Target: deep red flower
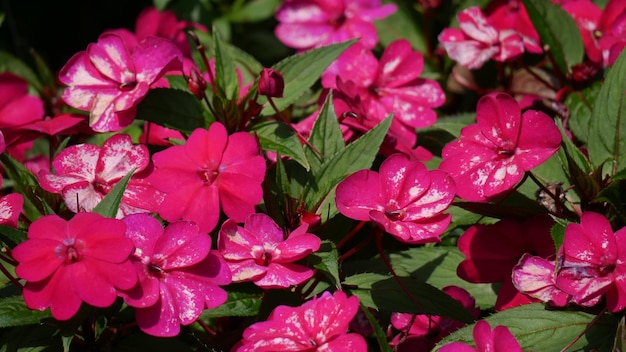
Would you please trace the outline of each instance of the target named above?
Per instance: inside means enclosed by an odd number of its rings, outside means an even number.
[[[167,221],[185,220],[194,221],[200,228],[200,232],[208,232],[216,227],[221,208],[227,216],[237,222],[243,222],[247,216],[255,212],[255,205],[262,199],[263,193],[261,184],[265,176],[266,167],[264,158],[260,154],[258,144],[255,138],[247,132],[238,132],[228,136],[225,128],[221,123],[215,122],[210,126],[208,131],[200,128],[193,131],[185,145],[170,147],[153,155],[155,169],[149,180],[153,185],[166,194],[165,198],[157,212]]]
[[[71,318],[78,310],[83,301],[95,307],[109,307],[117,298],[117,289],[130,289],[138,280],[131,263],[128,259],[134,247],[132,242],[124,236],[126,225],[120,220],[105,218],[98,214],[82,212],[67,221],[56,215],[48,215],[40,218],[29,225],[28,240],[17,245],[12,252],[13,257],[20,263],[16,268],[17,275],[27,281],[23,293],[26,304],[29,308],[43,310],[50,307],[53,318],[64,320]]]
[[[561,134],[552,119],[543,112],[528,109],[522,114],[518,103],[510,96],[504,93],[493,93],[482,97],[478,103],[476,117],[477,123],[463,128],[458,139],[446,145],[442,152],[443,161],[438,168],[449,173],[454,179],[457,185],[457,194],[460,198],[471,201],[485,201],[509,190],[522,179],[524,173],[543,163],[559,149],[561,141]]]
[[[304,351],[311,352],[315,351],[340,352],[346,351],[361,352],[367,352],[367,345],[364,338],[360,335],[346,332],[350,322],[359,309],[359,299],[355,296],[347,297],[343,291],[337,291],[332,295],[328,292],[324,292],[320,297],[314,298],[298,307],[279,306],[274,309],[266,321],[253,324],[243,332],[243,339],[236,348],[236,352],[291,351]]]

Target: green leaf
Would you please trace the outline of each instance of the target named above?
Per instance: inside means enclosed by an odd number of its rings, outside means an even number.
[[[235,9],[226,16],[232,22],[239,23],[254,22],[263,20],[272,17],[277,7],[281,2],[278,0],[252,0],[254,1],[247,2],[242,6]]]
[[[62,346],[62,342],[58,335],[58,328],[50,324],[36,324],[38,325],[22,326],[5,329],[0,330],[0,351],[5,352],[37,352],[41,351],[50,352],[63,351]]]
[[[371,273],[364,273],[347,277],[343,283],[353,294],[357,296],[364,305],[377,309],[384,315],[389,316],[394,312],[417,314],[428,314],[444,316],[468,323],[473,322],[474,318],[460,303],[441,291],[426,283],[417,280],[411,277],[399,277],[405,287],[415,299],[414,302],[407,294],[393,276]]]
[[[599,203],[603,203],[605,202],[610,204],[616,213],[616,215],[620,217],[622,225],[626,224],[626,180],[620,180],[612,182],[607,186],[599,192],[593,201]]]
[[[285,84],[283,97],[273,99],[278,109],[283,110],[294,102],[312,86],[331,63],[345,50],[354,43],[354,40],[330,45],[314,49],[288,57],[271,67],[279,72],[283,75]],[[274,109],[267,103],[260,114],[266,116],[275,114]]]
[[[109,192],[94,208],[92,211],[105,217],[111,218],[115,218],[119,210],[119,206],[129,181],[135,171],[134,167],[130,172],[125,175]]]
[[[322,243],[319,250],[307,257],[307,261],[331,280],[333,286],[338,289],[341,289],[339,274],[338,252],[333,242],[325,240]]]
[[[349,175],[359,170],[370,168],[390,126],[392,118],[388,117],[372,129],[355,141],[349,144],[341,151],[337,153],[330,159],[324,162],[318,170],[312,170],[314,175],[314,182],[307,184],[305,189],[304,202],[308,210],[314,213],[322,214],[321,210],[326,208],[326,204],[331,204],[330,217],[337,212],[332,210],[334,206],[334,189],[339,182]]]
[[[260,295],[240,292],[228,292],[228,298],[226,302],[218,307],[204,310],[200,317],[203,320],[228,316],[257,316],[262,301]]]
[[[552,226],[550,230],[550,234],[557,250],[562,246],[564,239],[565,228],[566,228],[568,222],[564,220],[559,220]]]
[[[535,303],[505,310],[490,316],[484,319],[490,324],[492,329],[499,325],[505,325],[517,339],[523,350],[544,351],[560,351],[580,335],[580,339],[567,350],[569,351],[610,351],[618,322],[616,317],[610,314],[605,314],[586,331],[587,325],[594,319],[595,315],[577,311],[546,310],[543,304]],[[472,344],[474,340],[472,334],[474,324],[450,334],[437,344],[435,351],[447,343],[457,341]]]
[[[215,78],[218,92],[218,96],[226,100],[232,100],[238,98],[238,80],[233,59],[223,40],[219,31],[214,26],[213,32],[215,59]]]
[[[169,3],[172,1],[170,0],[154,0],[152,1],[155,7],[160,11],[164,11]]]
[[[310,166],[301,143],[293,129],[281,122],[277,121],[265,121],[253,126],[252,131],[258,138],[262,148],[266,150],[274,151],[281,155],[290,157],[308,170]]]
[[[155,89],[151,89],[146,96],[137,107],[137,114],[136,118],[155,123],[159,125],[190,133],[195,129],[205,127],[203,115],[204,110],[197,98],[185,91],[170,89],[159,88]]]
[[[328,159],[338,152],[344,149],[345,145],[342,132],[332,103],[332,93],[329,93],[317,119],[314,124],[308,141],[315,148],[317,152],[313,151],[308,145],[305,149],[307,158],[314,168],[318,168],[324,160]]]
[[[0,328],[20,326],[40,323],[40,319],[49,318],[50,314],[49,310],[44,311],[32,310],[26,306],[22,297],[23,296],[12,296],[8,297],[0,298]]]
[[[369,311],[368,307],[367,307],[361,303],[360,307],[362,311],[365,315],[370,323],[374,331],[374,335],[377,341],[381,352],[394,352],[389,345],[386,335],[384,331],[381,327],[378,321]]]
[[[581,91],[576,91],[568,95],[564,103],[569,112],[568,127],[576,138],[585,144],[587,144],[589,136],[589,130],[592,117],[592,108],[595,104],[599,92],[602,86],[602,82],[595,82],[594,84]]]
[[[590,127],[588,145],[589,156],[594,166],[599,166],[606,162],[616,171],[626,168],[626,137],[621,133],[626,131],[626,102],[624,99],[624,93],[626,90],[626,52],[622,52],[608,73],[605,81],[601,88],[594,106]],[[609,173],[614,175],[614,170]]]
[[[439,117],[437,121],[434,125],[424,128],[420,128],[417,132],[419,145],[427,149],[436,155],[440,155],[443,148],[448,143],[456,139],[460,135],[461,129],[475,122],[475,113],[467,113],[458,115]]]
[[[42,85],[37,76],[29,67],[17,58],[8,52],[0,51],[0,72],[11,72],[21,77],[27,81],[27,82],[40,92],[42,88]]]
[[[391,15],[383,19],[374,22],[377,29],[380,43],[385,47],[396,40],[405,39],[409,41],[414,49],[420,52],[424,53],[428,52],[427,45],[423,29],[427,22],[424,19],[422,14],[417,13],[411,8],[407,2],[398,1],[384,0],[383,4],[396,4],[398,10]]]
[[[529,16],[543,43],[548,45],[551,54],[559,69],[564,75],[571,72],[571,67],[582,62],[584,51],[583,43],[576,23],[572,17],[559,6],[549,1],[539,0],[522,0],[525,6]]]
[[[0,239],[6,244],[12,245],[12,247],[26,240],[27,234],[23,231],[4,225],[0,225]]]

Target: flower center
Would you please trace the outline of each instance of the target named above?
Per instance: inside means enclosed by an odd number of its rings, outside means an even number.
[[[390,210],[392,211],[387,211],[385,212],[385,216],[392,221],[399,221],[404,219],[406,215],[406,212],[402,210]]]
[[[119,90],[124,91],[130,91],[134,89],[137,86],[138,82],[134,81],[130,81],[132,82],[125,82],[120,84],[119,86]]]
[[[112,187],[108,182],[99,180],[95,180],[93,184],[95,190],[100,193],[103,194],[108,194]]]
[[[65,239],[62,244],[58,245],[55,249],[55,255],[59,258],[63,258],[63,263],[69,265],[81,261],[83,257],[84,243],[81,241],[76,241],[73,239]]]
[[[150,263],[148,266],[148,271],[152,277],[158,278],[162,278],[165,274],[165,272],[159,265],[159,264],[154,263]]]
[[[204,185],[209,185],[213,183],[217,177],[219,173],[215,170],[210,169],[206,168],[202,168],[197,171],[199,178],[206,184]]]
[[[256,258],[254,262],[258,265],[264,266],[268,266],[272,258],[271,253],[268,252],[264,252],[261,256]]]

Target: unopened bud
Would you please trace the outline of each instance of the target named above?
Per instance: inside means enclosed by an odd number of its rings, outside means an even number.
[[[202,100],[205,96],[205,91],[207,87],[206,80],[193,68],[190,75],[187,79],[189,89],[193,95]]]
[[[273,69],[269,68],[265,68],[261,71],[258,87],[258,91],[260,95],[279,98],[283,97],[284,84],[284,80],[282,75],[277,71]]]

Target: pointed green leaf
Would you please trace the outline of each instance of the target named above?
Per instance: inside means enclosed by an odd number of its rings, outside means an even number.
[[[593,201],[599,203],[603,203],[605,202],[611,205],[617,216],[619,216],[621,220],[621,224],[626,224],[626,180],[618,180],[611,183],[599,192]]]
[[[32,86],[39,91],[42,89],[42,85],[37,76],[29,67],[17,58],[8,52],[0,51],[0,72],[11,72],[25,79]]]
[[[390,346],[385,333],[377,319],[370,313],[368,307],[367,307],[361,303],[360,308],[366,316],[372,327],[381,352],[393,352]]]
[[[550,234],[557,250],[562,246],[564,238],[565,229],[567,225],[568,222],[564,220],[559,220],[561,221],[556,221],[556,223],[552,226],[550,230]]]
[[[262,148],[266,150],[274,151],[284,156],[287,156],[296,161],[306,169],[308,170],[310,167],[303,148],[298,137],[292,128],[279,121],[265,121],[252,126],[252,131],[258,138]]]
[[[424,28],[428,25],[429,21],[425,21],[422,14],[415,12],[408,2],[384,0],[384,4],[392,3],[398,5],[398,10],[391,15],[383,19],[374,22],[377,29],[380,43],[385,47],[396,40],[405,39],[409,41],[414,49],[420,52],[424,53],[428,52],[427,44],[424,33]]]
[[[567,124],[569,129],[577,139],[586,144],[587,144],[589,136],[589,130],[592,117],[592,108],[595,104],[599,91],[602,86],[602,82],[595,82],[595,83],[581,91],[576,91],[569,94],[564,103],[569,113]]]
[[[571,67],[582,62],[584,51],[583,43],[576,23],[572,17],[559,6],[549,1],[539,0],[523,0],[525,7],[532,22],[540,37],[541,41],[549,46],[549,50],[561,73],[565,75],[571,71]]]
[[[355,41],[351,41],[334,44],[314,49],[288,57],[272,67],[283,75],[285,84],[283,97],[273,99],[279,111],[284,109],[293,103],[315,83],[330,64],[333,61]],[[274,109],[267,103],[260,114],[266,116],[275,114]]]
[[[472,322],[475,318],[457,301],[441,291],[426,283],[417,280],[411,277],[403,277],[399,278],[416,302],[412,300],[399,283],[392,276],[370,273],[364,273],[351,276],[346,278],[343,283],[354,295],[358,296],[361,302],[365,305],[379,310],[382,314],[387,316],[394,312],[417,314],[428,314],[444,316],[468,323]]]
[[[626,168],[626,138],[624,134],[626,133],[626,100],[624,99],[626,88],[626,52],[622,52],[608,73],[605,81],[600,90],[592,115],[590,126],[588,145],[589,156],[594,166],[598,166],[608,161],[609,167],[616,171]],[[611,176],[615,171],[610,171]]]
[[[6,244],[14,246],[26,240],[27,236],[26,232],[4,225],[0,225],[0,240]]]
[[[10,296],[8,297],[0,298],[0,328],[19,326],[34,324],[38,324],[42,318],[49,318],[50,314],[49,310],[44,311],[32,310],[26,306],[22,297],[23,296]]]
[[[184,91],[171,89],[151,89],[147,95],[137,107],[137,118],[188,133],[191,133],[194,129],[204,127],[203,108],[199,100],[189,93]]]
[[[279,0],[257,0],[255,1],[247,2],[241,6],[237,7],[226,16],[230,21],[235,23],[244,22],[242,23],[260,21],[272,17],[280,2]]]
[[[115,218],[118,212],[120,203],[129,181],[136,169],[133,169],[123,177],[95,207],[94,206],[93,212],[109,218]]]
[[[329,93],[316,121],[313,126],[309,139],[310,144],[317,150],[314,151],[307,145],[305,150],[307,158],[314,168],[320,167],[323,161],[328,159],[345,147],[343,136],[332,102],[332,93]]]
[[[238,80],[233,59],[230,55],[230,52],[221,36],[220,32],[214,26],[213,32],[215,59],[215,78],[218,92],[218,96],[225,100],[232,100],[238,98]]]
[[[524,351],[561,351],[572,342],[577,341],[566,350],[570,351],[610,351],[618,323],[617,318],[610,314],[605,314],[585,331],[596,315],[577,311],[555,310],[546,310],[543,304],[535,303],[505,310],[490,316],[484,319],[490,324],[492,329],[499,325],[505,325],[517,339]],[[450,334],[437,344],[435,351],[447,343],[457,341],[472,344],[474,340],[472,334],[474,325],[470,325]],[[580,340],[576,340],[580,335]]]
[[[339,182],[349,175],[359,170],[370,168],[390,126],[392,118],[388,117],[372,129],[355,141],[346,146],[343,150],[337,153],[330,159],[326,161],[316,170],[312,170],[314,175],[314,182],[306,186],[304,198],[305,205],[309,211],[323,215],[322,210],[327,212],[327,204],[331,204],[331,216],[336,212],[336,208],[333,212],[334,200],[334,189]]]
[[[212,318],[216,318],[228,316],[255,316],[259,311],[261,303],[261,296],[249,293],[237,292],[228,292],[228,298],[225,303],[215,308],[204,310],[199,319],[206,320]]]
[[[317,269],[324,273],[325,276],[329,278],[333,285],[338,289],[341,287],[340,282],[339,273],[338,252],[333,242],[325,240],[322,243],[319,250],[307,257],[307,261],[313,265]]]

